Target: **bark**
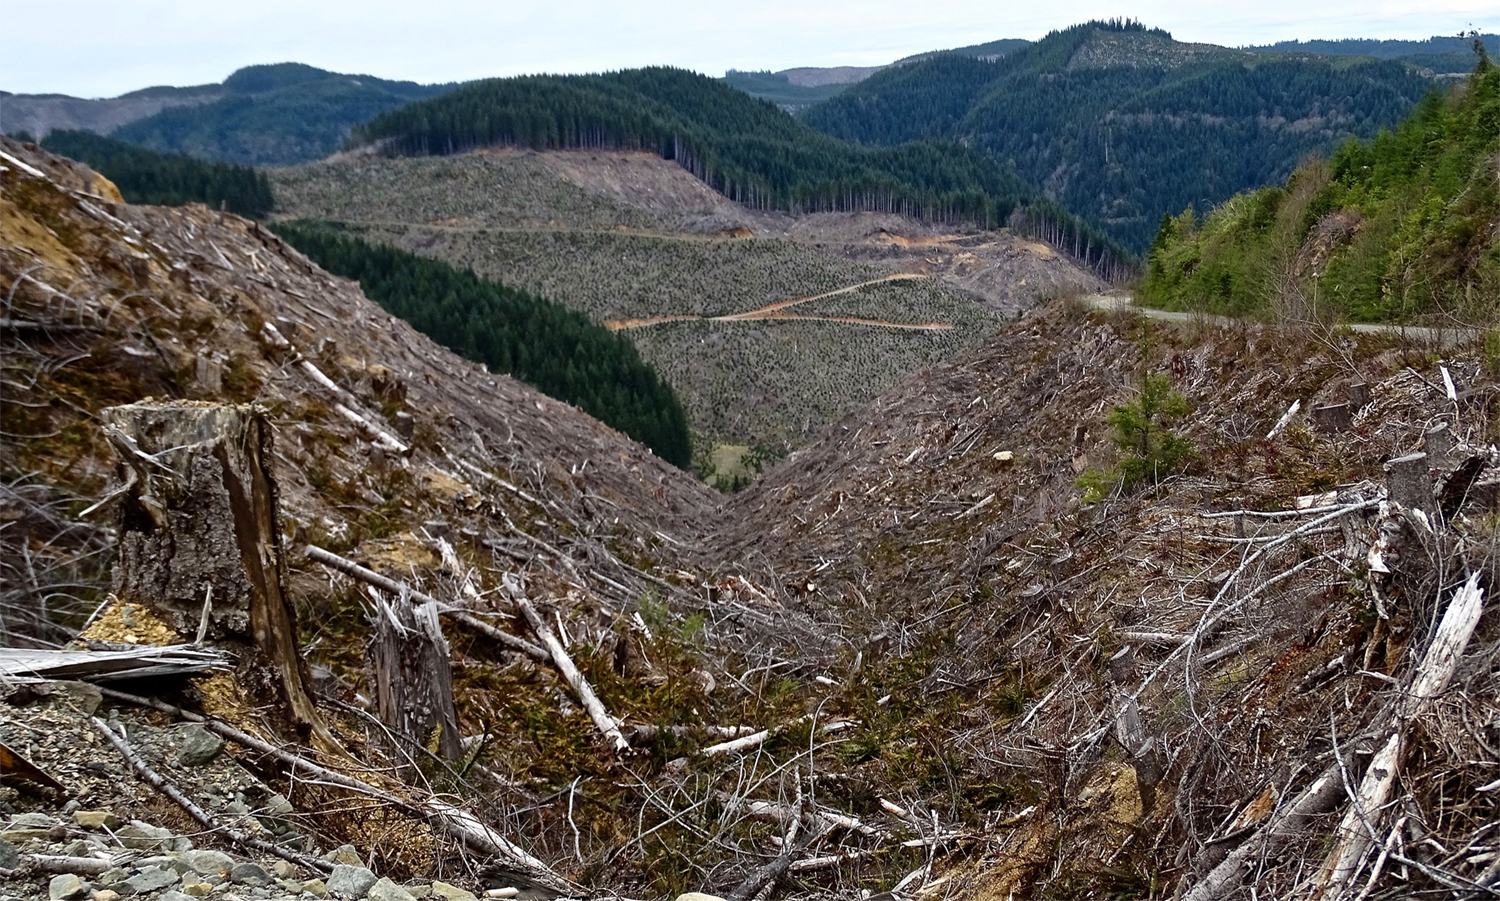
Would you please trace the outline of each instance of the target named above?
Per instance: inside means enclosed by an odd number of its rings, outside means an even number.
[[[437,731],[437,754],[447,761],[455,761],[463,754],[454,701],[449,646],[442,633],[435,601],[414,605],[405,596],[388,603],[382,598],[376,606],[376,630],[373,649],[378,718],[399,738],[425,748],[433,731]]]
[[[272,432],[264,412],[254,407],[187,402],[143,402],[104,410],[106,433],[119,454],[127,492],[120,509],[119,545],[113,572],[114,595],[153,610],[188,641],[202,630],[208,642],[231,652],[239,660],[241,682],[260,703],[277,703],[299,733],[335,747],[310,698],[308,673],[299,652],[295,611],[284,593],[285,573],[277,508],[277,486],[271,472]]]

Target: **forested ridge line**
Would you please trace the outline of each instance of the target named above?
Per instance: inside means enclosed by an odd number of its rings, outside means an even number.
[[[333,226],[320,221],[298,220],[273,224],[275,231],[320,266],[336,275],[357,280],[368,297],[434,340],[465,357],[487,364],[493,371],[507,373],[558,400],[575,405],[596,418],[650,447],[659,457],[683,469],[691,463],[691,444],[685,412],[675,393],[640,356],[631,341],[550,300],[488,280],[436,260],[340,234]]]
[[[951,54],[884,70],[801,114],[804,121],[825,133],[872,147],[939,137],[961,142],[981,155],[1013,165],[1019,175],[1043,187],[1050,196],[1138,254],[1148,247],[1162,212],[1177,212],[1190,202],[1205,207],[1247,189],[1284,179],[1307,153],[1330,150],[1349,136],[1369,137],[1407,115],[1435,83],[1404,63],[1363,58],[1258,52],[1174,41],[1169,33],[1125,20],[1075,25],[993,61]]]
[[[1107,276],[1118,274],[1132,259],[1122,247],[1023,180],[1008,166],[947,140],[918,140],[891,147],[862,147],[815,131],[774,106],[709,78],[679,69],[656,67],[600,75],[519,77],[472,82],[440,97],[411,104],[378,117],[355,130],[351,145],[375,145],[390,155],[454,154],[485,147],[514,145],[538,149],[606,148],[649,151],[674,161],[729,198],[752,208],[794,213],[868,211],[896,213],[930,221],[1011,227],[1052,242]]]
[[[1500,191],[1493,171],[1500,154],[1500,71],[1483,55],[1473,75],[1444,95],[1430,95],[1406,121],[1368,141],[1349,140],[1328,159],[1314,159],[1299,167],[1285,183],[1236,196],[1200,217],[1191,207],[1176,216],[1165,216],[1151,249],[1140,297],[1144,303],[1173,309],[1269,314],[1298,321],[1338,318],[1357,321],[1400,322],[1436,318],[1444,324],[1492,325],[1500,311]]]
[[[253,218],[261,218],[270,212],[275,203],[266,176],[252,167],[197,159],[183,154],[163,153],[85,131],[51,131],[41,143],[42,149],[85,163],[114,183],[127,202],[171,206],[195,202]]]

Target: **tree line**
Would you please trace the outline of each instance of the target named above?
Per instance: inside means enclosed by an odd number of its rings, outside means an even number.
[[[442,262],[343,235],[327,223],[303,220],[273,224],[277,233],[323,268],[340,276],[358,280],[367,296],[429,337],[466,358],[484,363],[494,371],[508,373],[554,398],[573,405],[651,448],[659,457],[685,470],[691,463],[691,445],[685,412],[675,393],[639,355],[631,341],[554,302],[482,278]]]
[[[51,131],[41,143],[42,149],[85,163],[113,182],[128,203],[171,205],[197,202],[252,218],[265,217],[275,205],[272,191],[264,174],[249,166],[207,161],[180,154],[162,153],[83,130]]]

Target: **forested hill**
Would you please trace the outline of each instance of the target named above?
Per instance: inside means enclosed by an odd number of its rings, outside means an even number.
[[[601,75],[521,77],[470,82],[445,95],[391,111],[355,130],[353,142],[376,144],[392,155],[452,154],[489,146],[516,145],[540,149],[597,147],[646,150],[675,161],[728,197],[754,208],[802,212],[835,211],[888,211],[933,221],[969,222],[990,226],[1009,224],[1051,240],[1103,271],[1122,258],[1119,247],[1046,198],[1004,164],[948,141],[913,141],[886,147],[863,147],[817,132],[769,103],[749,96],[711,78],[673,68],[648,68]]]
[[[47,151],[85,163],[114,183],[129,203],[176,206],[190,202],[198,202],[252,218],[260,218],[269,213],[274,205],[271,188],[264,174],[253,167],[201,160],[181,154],[165,154],[82,130],[52,131],[40,144]]]
[[[1434,84],[1402,63],[1360,58],[1323,58],[1261,53],[1174,41],[1168,33],[1131,22],[1091,22],[1061,31],[994,61],[948,54],[910,65],[889,68],[806,112],[804,121],[827,134],[876,147],[938,137],[957,140],[991,158],[1013,164],[1018,173],[1137,252],[1146,249],[1164,212],[1216,204],[1237,192],[1284,179],[1307,153],[1330,149],[1351,135],[1366,137],[1406,116]]]
[[[1493,170],[1500,155],[1500,70],[1487,61],[1446,96],[1430,95],[1406,122],[1368,142],[1349,141],[1327,161],[1316,160],[1299,167],[1283,187],[1270,187],[1235,197],[1199,220],[1191,210],[1164,221],[1152,249],[1141,295],[1146,302],[1180,309],[1271,314],[1298,322],[1331,317],[1361,320],[1406,321],[1428,317],[1447,325],[1454,321],[1493,324],[1500,288],[1500,193]]]
[[[1500,34],[1484,34],[1471,36],[1435,36],[1423,41],[1354,39],[1301,41],[1295,40],[1244,48],[1251,50],[1336,56],[1364,56],[1397,61],[1447,74],[1457,73],[1468,74],[1474,67],[1473,41],[1478,38],[1492,57],[1500,54]]]
[[[288,165],[320,159],[339,148],[355,125],[408,102],[433,96],[450,89],[452,85],[427,85],[331,72],[300,64],[253,66],[236,71],[222,84],[226,95],[214,102],[198,106],[175,107],[121,127],[112,136],[152,148],[239,163],[263,165]]]

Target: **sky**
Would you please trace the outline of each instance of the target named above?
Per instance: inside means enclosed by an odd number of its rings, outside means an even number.
[[[733,4],[680,0],[398,0],[0,0],[0,91],[106,97],[157,84],[185,85],[217,82],[236,69],[249,64],[297,61],[336,71],[426,82],[445,82],[514,74],[591,72],[665,63],[717,76],[729,68],[776,70],[799,66],[880,65],[913,53],[1015,37],[1036,39],[1053,30],[1095,18],[1128,17],[1172,32],[1176,39],[1236,46],[1286,40],[1354,37],[1419,39],[1466,30],[1500,31],[1500,6],[1493,0],[1322,0],[1270,0],[1234,5],[1206,2],[1060,0],[1052,3],[1018,3],[1001,0],[944,0],[940,3],[888,0],[748,0]]]

